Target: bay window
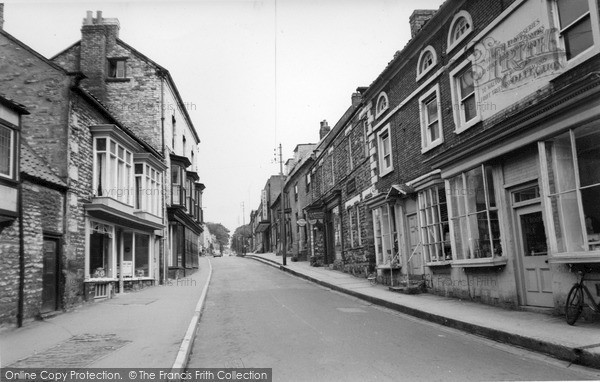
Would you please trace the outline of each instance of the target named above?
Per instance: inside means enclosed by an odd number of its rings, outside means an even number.
[[[15,163],[14,159],[15,155],[15,140],[15,130],[3,125],[0,125],[0,176],[2,177],[11,178],[15,177]]]
[[[455,260],[464,260],[486,258],[491,259],[502,256],[501,236],[498,209],[496,198],[494,175],[494,170],[491,166],[481,165],[469,171],[460,174],[447,181],[447,187],[449,191],[451,206],[451,219],[455,244]]]
[[[551,231],[550,239],[554,241],[554,249],[557,254],[562,254],[579,252],[587,256],[590,251],[600,251],[600,131],[597,126],[587,126],[568,131],[554,138],[540,144],[540,152],[547,207],[551,212],[548,226]]]
[[[392,230],[392,219],[389,206],[387,204],[372,210],[373,218],[375,242],[376,262],[377,266],[389,266],[391,262],[393,255]]]
[[[132,163],[132,152],[117,142],[108,137],[99,137],[94,140],[95,161],[94,172],[94,186],[95,196],[102,197],[111,197],[125,204],[134,206],[133,178]]]
[[[446,199],[446,193],[444,187],[440,186],[435,186],[418,193],[418,200],[420,219],[421,235],[426,261],[429,263],[450,260],[452,256],[448,215],[448,211]]]
[[[181,205],[184,201],[185,196],[182,197],[182,184],[185,180],[182,179],[181,171],[182,171],[181,167],[175,164],[171,164],[171,204],[176,205]]]
[[[161,195],[162,191],[161,182],[161,173],[153,167],[144,163],[135,163],[135,207],[136,209],[145,211],[160,217],[162,216]]]

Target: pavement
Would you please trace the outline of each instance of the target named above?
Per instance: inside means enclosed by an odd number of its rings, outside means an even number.
[[[286,266],[282,266],[283,258],[272,253],[255,254],[246,254],[247,258],[253,259],[329,288],[393,310],[500,342],[520,347],[573,363],[600,369],[600,322],[587,322],[580,319],[575,326],[568,326],[563,316],[555,316],[538,312],[505,309],[468,301],[429,294],[408,295],[391,291],[385,285],[372,285],[368,280],[324,267],[311,267],[307,261],[293,262],[288,257]]]
[[[0,332],[0,367],[29,368],[145,368],[180,369],[186,366],[212,273],[209,257],[199,257],[199,270],[189,276],[175,280],[169,280],[165,285],[149,287],[139,291],[117,294],[114,298],[86,304],[48,319],[27,322],[22,328],[5,329]]]

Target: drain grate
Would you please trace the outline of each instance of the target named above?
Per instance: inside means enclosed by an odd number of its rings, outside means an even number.
[[[72,337],[68,340],[41,352],[20,360],[8,366],[16,368],[42,368],[46,367],[61,368],[75,368],[84,367],[107,355],[119,349],[131,341],[119,339],[115,334],[83,334]]]

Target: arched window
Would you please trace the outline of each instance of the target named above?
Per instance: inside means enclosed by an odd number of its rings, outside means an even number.
[[[419,58],[417,70],[417,80],[421,79],[428,72],[433,69],[437,62],[437,57],[435,51],[432,46],[427,46],[421,53]]]
[[[376,110],[375,117],[378,118],[381,114],[387,110],[389,106],[388,99],[388,98],[385,92],[381,92],[378,98],[376,105]]]
[[[469,13],[465,11],[459,11],[454,17],[450,26],[448,38],[448,46],[447,50],[448,52],[458,45],[463,39],[473,31],[473,26],[472,19]]]

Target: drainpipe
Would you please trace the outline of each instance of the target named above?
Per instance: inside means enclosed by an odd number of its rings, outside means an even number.
[[[18,186],[18,207],[19,229],[19,281],[18,300],[17,327],[23,327],[24,305],[24,294],[25,272],[25,262],[24,239],[23,214],[22,180],[20,180]]]
[[[167,285],[167,270],[168,266],[167,255],[167,249],[169,237],[169,226],[166,220],[167,213],[166,204],[167,206],[166,196],[166,192],[165,192],[167,185],[166,181],[171,178],[167,175],[168,167],[163,173],[162,177],[163,179],[162,185],[163,189],[162,195],[163,209],[162,219],[163,227],[163,237],[161,241],[162,251],[162,255],[159,255],[159,267],[162,268],[162,276],[159,268],[159,282],[163,285]],[[160,104],[161,112],[161,140],[162,152],[165,162],[167,157],[165,143],[165,116],[164,93],[164,74],[161,70],[159,73],[161,85],[161,106]]]

